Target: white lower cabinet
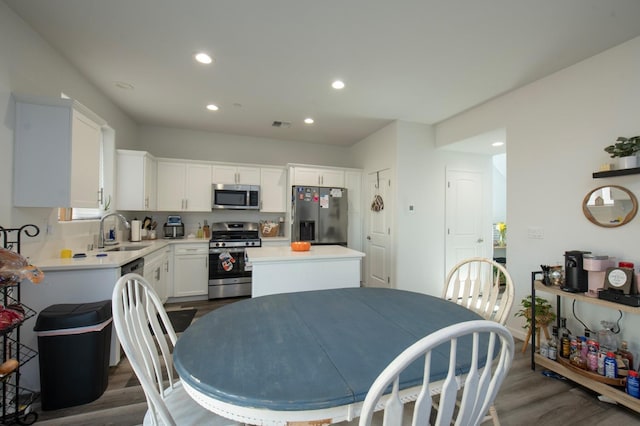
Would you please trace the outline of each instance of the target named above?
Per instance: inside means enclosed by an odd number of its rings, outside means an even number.
[[[208,242],[197,243],[173,244],[174,259],[173,284],[173,297],[195,296],[199,296],[208,294],[208,271],[209,249]]]
[[[169,294],[170,272],[169,266],[170,266],[169,258],[171,250],[169,247],[165,247],[144,257],[145,262],[143,272],[144,277],[153,287],[163,304],[167,301]]]

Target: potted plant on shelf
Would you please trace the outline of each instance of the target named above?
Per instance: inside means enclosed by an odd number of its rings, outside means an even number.
[[[536,337],[537,346],[540,342],[540,330],[543,330],[546,338],[549,339],[548,326],[550,324],[556,319],[556,315],[553,311],[553,307],[546,299],[536,296],[535,301]],[[532,306],[531,294],[521,300],[521,304],[522,308],[513,315],[517,317],[524,317],[526,320],[526,325],[523,327],[528,329],[527,335],[524,341],[522,352],[524,353],[525,351],[532,333],[531,326],[532,313],[531,304]]]
[[[640,151],[640,136],[635,136],[630,138],[622,137],[618,137],[615,143],[604,148],[605,151],[610,154],[611,158],[618,158],[619,166],[620,169],[632,168],[637,167],[637,159],[636,152]]]

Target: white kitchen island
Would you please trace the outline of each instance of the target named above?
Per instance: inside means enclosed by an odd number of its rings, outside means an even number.
[[[262,247],[247,248],[246,252],[248,259],[253,266],[252,281],[252,297],[257,297],[272,294],[314,290],[342,288],[349,287],[359,287],[361,279],[361,261],[365,254],[342,246],[332,245],[313,245],[309,251],[303,252],[292,251],[289,246]]]

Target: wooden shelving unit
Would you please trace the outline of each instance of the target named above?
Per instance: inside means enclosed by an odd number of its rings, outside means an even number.
[[[619,388],[602,383],[579,373],[567,367],[556,361],[551,360],[536,353],[535,333],[532,333],[531,358],[531,367],[534,371],[536,364],[553,371],[583,386],[610,398],[615,401],[635,411],[640,413],[640,400],[629,395],[625,392],[623,388]],[[625,305],[587,296],[581,293],[574,293],[562,291],[559,287],[553,286],[546,286],[539,280],[535,279],[537,272],[532,273],[531,293],[533,302],[537,291],[551,294],[556,296],[557,315],[558,327],[560,327],[561,309],[561,298],[567,298],[607,308],[635,314],[640,314],[640,308]],[[535,327],[535,319],[532,319],[532,327]]]
[[[621,176],[637,174],[640,174],[640,166],[635,168],[623,169],[619,170],[615,170],[596,172],[593,173],[593,178],[601,178]]]

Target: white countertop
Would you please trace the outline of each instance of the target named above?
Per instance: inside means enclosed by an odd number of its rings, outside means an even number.
[[[118,268],[136,259],[147,255],[170,244],[202,243],[208,245],[209,240],[205,239],[200,239],[187,238],[183,239],[169,239],[145,240],[138,242],[124,242],[114,246],[108,246],[104,248],[108,250],[113,247],[137,245],[143,246],[140,250],[128,251],[111,251],[95,250],[86,252],[86,258],[42,258],[30,259],[31,263],[44,271],[80,270],[85,269],[97,269]],[[96,256],[99,254],[106,254],[106,256]]]
[[[338,245],[312,245],[310,250],[300,252],[291,250],[290,246],[256,247],[251,247],[246,249],[247,256],[250,262],[254,264],[262,262],[285,261],[303,261],[319,259],[361,258],[365,256],[364,253]]]

